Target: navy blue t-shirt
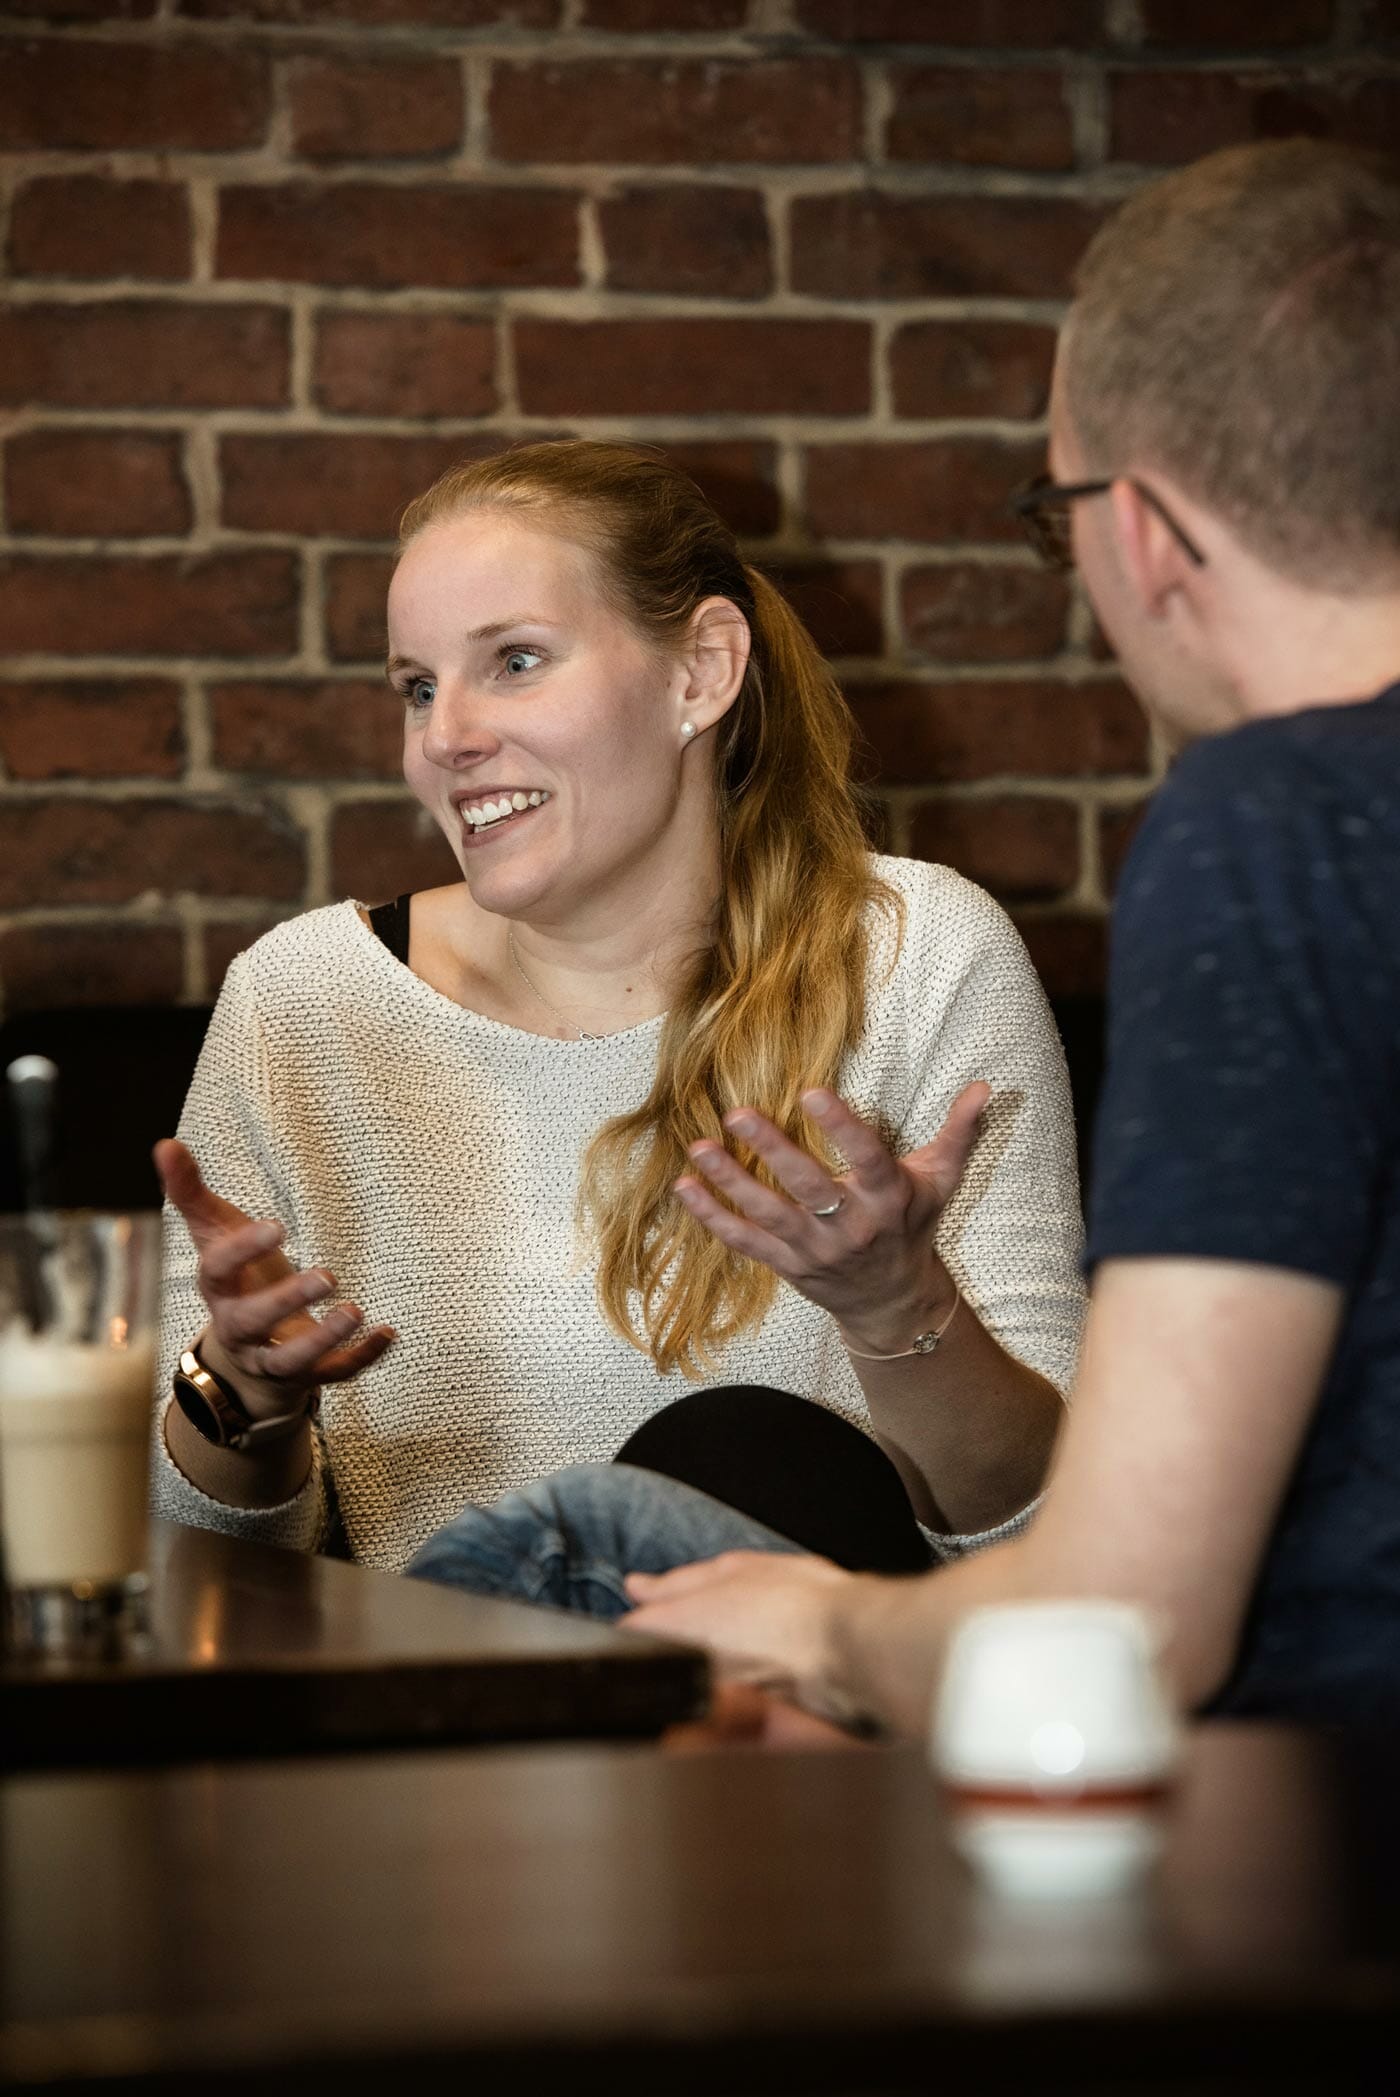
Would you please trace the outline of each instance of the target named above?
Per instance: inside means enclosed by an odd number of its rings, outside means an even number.
[[[1261,720],[1193,746],[1159,792],[1129,855],[1113,920],[1108,1073],[1097,1122],[1087,1258],[1196,1256],[1267,1264],[1329,1279],[1347,1292],[1340,1339],[1257,1581],[1235,1672],[1212,1710],[1311,1719],[1400,1717],[1400,683],[1373,701]]]

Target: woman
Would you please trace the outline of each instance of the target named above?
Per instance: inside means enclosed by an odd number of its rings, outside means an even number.
[[[451,472],[407,511],[389,602],[390,678],[405,710],[405,778],[454,846],[463,881],[412,897],[395,930],[348,902],[279,926],[233,965],[219,1001],[180,1129],[221,1190],[211,1194],[182,1143],[160,1147],[167,1190],[190,1230],[172,1229],[165,1350],[178,1387],[158,1449],[158,1505],[178,1518],[316,1549],[340,1519],[355,1557],[394,1568],[456,1511],[569,1464],[609,1457],[691,1379],[794,1391],[880,1436],[927,1520],[970,1531],[1009,1517],[1039,1486],[1079,1332],[1078,1211],[1064,1062],[1025,952],[995,904],[947,870],[868,856],[847,779],[850,717],[807,633],[687,478],[660,458],[618,446],[561,442],[524,448]],[[858,1191],[811,1203],[803,1262],[780,1269],[726,1239],[693,1165],[730,1199],[725,1137],[785,1204],[832,1182],[821,1153],[861,1140],[832,1087],[904,1153],[930,1144],[961,1093],[945,1145],[969,1141],[985,1077],[994,1095],[961,1187],[943,1207],[936,1161],[876,1218]],[[936,1354],[905,1351],[955,1313]],[[361,1330],[360,1300],[395,1320]]]

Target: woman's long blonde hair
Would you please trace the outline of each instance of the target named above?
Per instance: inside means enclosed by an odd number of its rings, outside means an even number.
[[[742,560],[733,535],[689,476],[660,455],[607,442],[555,441],[522,447],[451,470],[403,513],[400,546],[436,521],[475,508],[510,510],[583,546],[595,559],[602,585],[634,630],[663,653],[678,653],[695,610],[708,597],[728,598],[743,613],[753,637],[750,660],[738,697],[713,733],[722,878],[709,936],[666,1016],[652,1091],[640,1107],[603,1125],[583,1160],[579,1213],[597,1246],[599,1302],[615,1331],[650,1353],[659,1371],[708,1372],[728,1339],[759,1324],[777,1292],[773,1271],[724,1247],[676,1200],[672,1183],[690,1167],[686,1147],[700,1137],[724,1138],[720,1117],[739,1105],[757,1106],[796,1142],[810,1147],[812,1131],[798,1101],[805,1088],[836,1083],[842,1060],[864,1031],[870,905],[881,904],[898,920],[899,899],[873,872],[849,771],[854,725],[838,686],[806,630],[774,586]]]

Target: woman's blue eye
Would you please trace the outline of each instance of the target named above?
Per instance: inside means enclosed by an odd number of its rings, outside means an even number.
[[[427,678],[414,678],[404,687],[406,703],[411,707],[420,708],[430,706],[435,694],[435,682]]]
[[[504,652],[502,659],[503,666],[509,675],[513,676],[523,674],[529,669],[537,665],[543,658],[538,652],[525,648],[513,648]]]

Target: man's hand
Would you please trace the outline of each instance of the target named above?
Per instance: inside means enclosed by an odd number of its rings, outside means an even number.
[[[736,1551],[657,1575],[631,1574],[626,1585],[636,1607],[621,1620],[622,1627],[703,1646],[712,1652],[726,1678],[780,1688],[820,1714],[843,1716],[843,1708],[831,1693],[832,1658],[831,1629],[836,1600],[853,1584],[854,1576],[815,1556]]]

